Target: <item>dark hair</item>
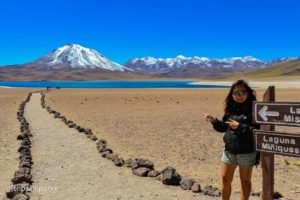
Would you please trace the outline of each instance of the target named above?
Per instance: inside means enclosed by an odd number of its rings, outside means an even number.
[[[224,107],[225,115],[229,115],[233,113],[234,112],[234,108],[237,103],[234,100],[232,96],[233,95],[233,91],[236,86],[240,86],[245,88],[248,94],[248,96],[247,100],[243,103],[243,108],[242,106],[243,111],[251,113],[252,107],[252,102],[255,101],[256,101],[256,92],[250,87],[246,81],[242,80],[238,80],[233,83],[227,96],[224,102]]]

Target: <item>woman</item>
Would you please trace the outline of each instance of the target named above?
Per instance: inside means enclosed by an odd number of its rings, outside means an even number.
[[[239,166],[239,170],[241,183],[241,200],[248,200],[251,192],[251,179],[253,166],[256,164],[256,160],[257,154],[253,147],[252,129],[260,128],[252,124],[252,102],[256,100],[256,96],[255,91],[251,89],[247,83],[243,80],[239,80],[232,84],[231,88],[224,102],[224,109],[225,113],[221,121],[210,114],[204,114],[204,118],[213,125],[214,129],[219,132],[225,132],[223,139],[225,145],[225,149],[223,152],[221,165],[222,185],[222,200],[229,200],[231,192],[231,184],[236,167]]]

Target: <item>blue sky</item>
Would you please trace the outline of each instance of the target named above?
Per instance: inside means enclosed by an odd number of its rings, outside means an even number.
[[[190,56],[202,56],[212,58],[219,58],[251,55],[259,59],[266,60],[281,57],[300,57],[300,1],[294,0],[208,0],[204,1],[198,0],[104,0],[24,0],[2,0],[0,8],[0,65],[19,64],[32,61],[54,49],[68,43],[74,43],[97,50],[110,59],[121,64],[134,57],[152,56],[165,58],[179,55]]]

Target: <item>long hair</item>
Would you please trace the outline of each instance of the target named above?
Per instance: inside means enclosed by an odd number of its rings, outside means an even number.
[[[224,101],[224,107],[225,115],[230,115],[234,112],[234,108],[237,103],[234,101],[233,96],[233,91],[236,86],[240,86],[245,88],[248,94],[248,97],[246,101],[242,104],[243,106],[242,108],[244,112],[246,112],[251,113],[252,107],[252,102],[255,101],[256,101],[256,92],[250,87],[246,81],[242,80],[238,80],[233,83],[227,96],[225,100]]]

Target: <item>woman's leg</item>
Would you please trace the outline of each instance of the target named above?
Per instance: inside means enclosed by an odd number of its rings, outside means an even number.
[[[228,200],[230,199],[231,191],[231,183],[233,179],[234,172],[237,166],[236,164],[228,164],[224,162],[221,162],[221,166],[222,184],[222,200]]]
[[[241,194],[240,199],[243,200],[248,200],[250,196],[251,190],[251,179],[253,167],[242,167],[240,166],[239,168],[241,184]]]

